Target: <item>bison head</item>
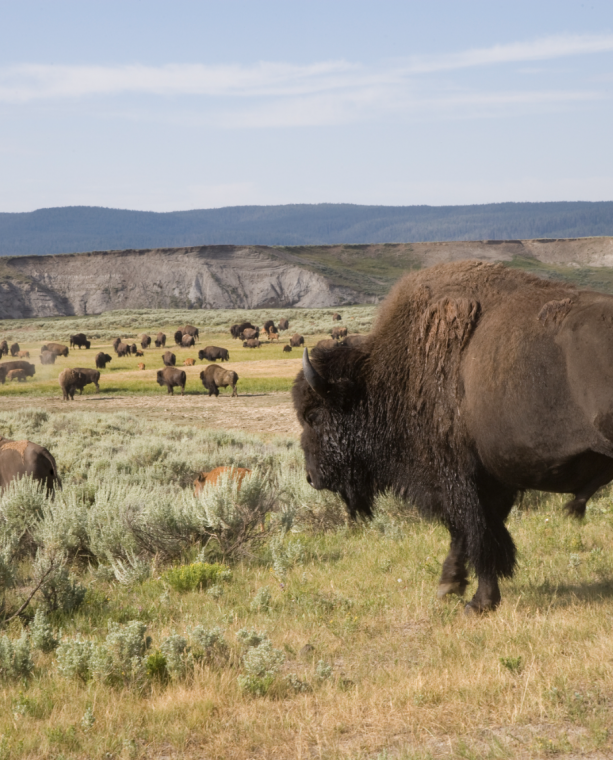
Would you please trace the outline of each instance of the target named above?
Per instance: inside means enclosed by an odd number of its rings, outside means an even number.
[[[293,389],[293,401],[302,429],[301,444],[304,452],[308,483],[317,489],[326,489],[340,494],[346,504],[350,517],[371,516],[375,485],[370,465],[372,461],[372,440],[368,433],[369,426],[367,397],[364,391],[363,366],[365,355],[342,346],[329,350],[314,349],[317,368],[311,364],[306,348],[303,357],[303,369],[296,379]]]

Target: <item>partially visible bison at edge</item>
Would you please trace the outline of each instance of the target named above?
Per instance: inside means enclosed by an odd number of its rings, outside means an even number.
[[[4,384],[6,379],[7,373],[12,370],[19,369],[24,370],[26,377],[32,377],[35,373],[35,366],[27,361],[19,360],[15,361],[10,361],[0,364],[0,383]]]
[[[32,442],[25,440],[17,441],[5,438],[0,435],[0,490],[5,489],[11,481],[25,476],[29,476],[45,485],[48,495],[56,486],[61,487],[61,482],[55,460],[48,450]]]
[[[500,265],[468,261],[438,265],[404,277],[394,288],[382,306],[373,331],[360,346],[313,350],[312,364],[305,349],[302,369],[293,387],[293,401],[303,430],[301,439],[309,484],[318,489],[328,489],[341,494],[351,518],[371,516],[374,496],[389,489],[415,503],[423,514],[437,516],[450,532],[451,544],[439,581],[438,596],[464,593],[468,582],[467,563],[477,571],[478,587],[465,612],[477,613],[495,609],[500,602],[499,579],[514,574],[516,548],[504,523],[518,495],[526,488],[575,495],[565,508],[573,516],[583,518],[589,497],[613,479],[613,386],[609,375],[613,362],[613,297],[538,278]]]

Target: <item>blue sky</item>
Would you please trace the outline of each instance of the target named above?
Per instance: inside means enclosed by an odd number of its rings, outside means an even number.
[[[253,204],[343,202],[392,205],[437,205],[512,201],[613,200],[613,2],[609,1],[439,0],[365,2],[336,0],[97,1],[0,1],[0,213],[74,204],[161,211]]]

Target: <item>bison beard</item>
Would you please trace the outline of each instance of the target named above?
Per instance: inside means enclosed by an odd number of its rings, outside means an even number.
[[[613,362],[613,297],[539,279],[499,265],[461,262],[436,266],[404,278],[385,301],[373,332],[358,345],[313,350],[313,366],[306,351],[303,369],[294,383],[293,400],[303,430],[302,440],[309,483],[341,494],[351,518],[371,515],[374,495],[389,489],[412,500],[423,514],[440,518],[451,534],[451,547],[443,566],[438,595],[465,592],[468,562],[476,571],[479,586],[466,612],[493,610],[501,600],[497,579],[513,575],[516,549],[504,523],[520,490],[528,489],[575,494],[567,509],[572,514],[582,518],[587,500],[603,485],[613,480],[613,388],[608,379]]]

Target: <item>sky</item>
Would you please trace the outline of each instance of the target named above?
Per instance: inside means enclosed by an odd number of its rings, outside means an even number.
[[[609,0],[460,0],[120,0],[0,0],[0,212],[22,212],[51,207],[81,205],[156,211],[298,203],[348,203],[386,205],[455,205],[512,201],[613,200],[613,2]]]

